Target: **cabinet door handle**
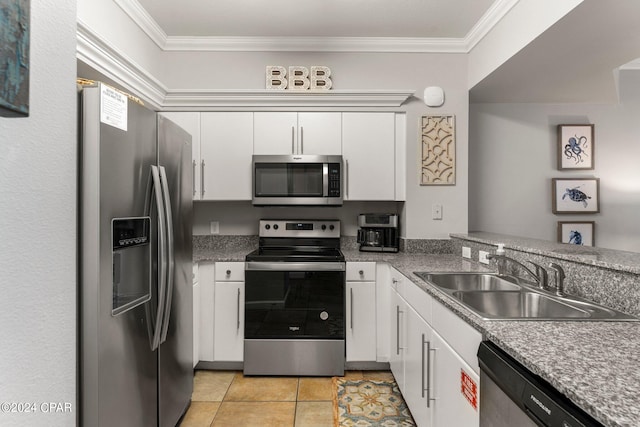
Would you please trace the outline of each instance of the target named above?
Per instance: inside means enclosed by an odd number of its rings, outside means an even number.
[[[205,191],[205,186],[204,182],[205,176],[205,163],[204,158],[201,162],[201,194],[204,195]]]
[[[350,288],[350,329],[353,330],[353,309],[354,311],[353,305],[354,307],[353,300],[353,288]]]
[[[427,345],[426,358],[426,368],[427,376],[426,380],[427,384],[426,390],[423,383],[423,392],[422,396],[424,397],[424,391],[428,392],[427,393],[426,398],[427,404],[427,408],[430,408],[431,401],[435,401],[436,399],[430,397],[431,372],[431,351],[435,352],[436,348],[431,348],[430,341],[424,341],[424,333],[423,335],[423,371],[424,369],[424,343],[428,344]],[[424,374],[423,376],[423,380],[424,382]]]
[[[349,192],[349,171],[348,160],[344,159],[345,165],[345,195],[348,200]]]
[[[296,154],[295,151],[295,127],[293,126],[291,128],[292,130],[291,135],[292,147],[292,151],[291,149],[292,154]]]
[[[396,334],[397,340],[397,345],[396,354],[399,355],[400,347],[400,314],[401,312],[399,308],[399,304],[396,307],[396,316],[397,336]]]
[[[196,160],[193,160],[193,175],[192,179],[193,191],[193,195],[195,198],[196,194],[196,175],[195,177],[196,171]]]
[[[237,328],[238,332],[240,328],[240,298],[241,292],[239,288],[237,290]]]
[[[300,154],[304,154],[303,144],[304,140],[303,135],[303,128],[301,125],[300,130]]]

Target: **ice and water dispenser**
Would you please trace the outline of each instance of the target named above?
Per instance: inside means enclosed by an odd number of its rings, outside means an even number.
[[[113,271],[113,298],[112,315],[118,315],[148,301],[151,297],[151,282],[152,278],[151,269],[150,217],[130,217],[128,218],[112,218],[112,249]]]

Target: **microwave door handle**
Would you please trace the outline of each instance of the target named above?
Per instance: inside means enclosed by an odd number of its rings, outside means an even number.
[[[328,197],[329,195],[329,166],[326,162],[323,165],[323,197]]]
[[[171,203],[168,186],[168,182],[165,168],[161,165],[159,169],[164,203],[167,234],[166,244],[168,256],[167,275],[167,282],[164,311],[162,331],[160,343],[166,341],[170,319],[172,299],[174,284],[174,274],[175,268],[173,222],[171,207]]]

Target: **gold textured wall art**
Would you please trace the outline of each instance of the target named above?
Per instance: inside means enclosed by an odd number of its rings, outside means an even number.
[[[420,185],[455,185],[455,129],[454,120],[455,116],[451,115],[430,115],[422,117],[421,124],[421,173]]]

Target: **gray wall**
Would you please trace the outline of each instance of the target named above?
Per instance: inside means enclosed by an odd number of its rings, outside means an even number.
[[[0,329],[2,348],[0,352],[0,402],[31,402],[36,404],[34,413],[0,413],[0,426],[73,426],[78,409],[76,398],[76,140],[76,90],[75,85],[76,1],[31,1],[30,98],[30,116],[26,118],[0,118],[0,270]],[[44,411],[48,402],[71,404],[71,412],[53,414]]]
[[[615,105],[563,104],[470,104],[469,167],[469,230],[488,231],[556,241],[557,221],[585,220],[595,222],[595,244],[600,247],[640,252],[640,116],[640,71],[621,71],[620,76],[620,103]],[[551,178],[589,177],[600,177],[600,214],[554,215],[551,210]],[[595,169],[590,171],[557,171],[557,149],[556,124],[591,123],[595,125]]]

